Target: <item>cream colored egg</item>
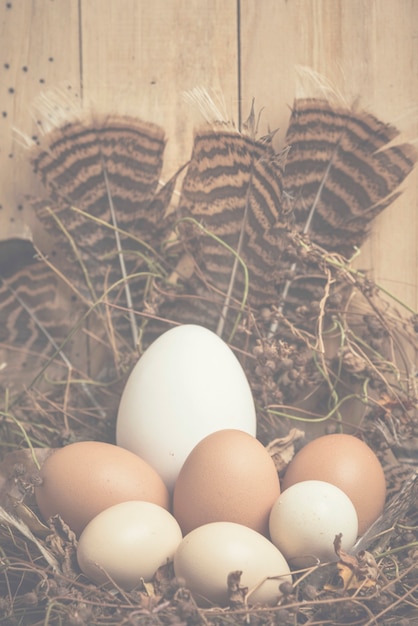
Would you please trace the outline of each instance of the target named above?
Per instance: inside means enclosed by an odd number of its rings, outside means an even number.
[[[319,562],[332,561],[337,560],[334,545],[335,536],[341,535],[341,547],[346,551],[352,548],[357,538],[358,526],[358,520],[355,507],[347,495],[336,486],[326,482],[314,480],[310,480],[294,484],[282,493],[271,510],[269,524],[271,540],[283,554],[290,565],[295,568],[307,567],[315,565]]]
[[[146,582],[151,580],[158,568],[171,560],[182,538],[181,530],[175,519],[167,510],[153,503],[137,501],[128,501],[108,508],[91,520],[82,533],[78,541],[77,558],[81,570],[90,579],[98,584],[114,581],[118,586],[126,590],[131,590],[140,584],[142,579]]]
[[[191,591],[197,603],[201,606],[219,605],[228,606],[228,576],[231,572],[242,571],[240,585],[248,588],[250,592],[248,599],[249,604],[275,605],[281,596],[279,586],[284,582],[292,582],[289,567],[280,551],[264,536],[249,528],[232,522],[214,522],[197,528],[184,537],[174,554],[174,565],[175,575],[184,579],[186,587]],[[275,577],[268,581],[266,577]]]
[[[336,433],[319,437],[308,443],[297,453],[288,466],[282,484],[283,492],[293,484],[308,480],[316,480],[328,482],[338,487],[346,493],[355,506],[358,517],[360,535],[364,533],[383,511],[386,497],[386,484],[384,471],[374,451],[363,441],[352,435]]]

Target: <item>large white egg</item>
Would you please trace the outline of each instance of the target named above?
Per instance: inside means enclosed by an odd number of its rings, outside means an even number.
[[[281,596],[280,585],[284,582],[292,582],[289,567],[280,551],[265,537],[254,530],[234,522],[213,522],[198,527],[186,535],[180,543],[174,555],[174,570],[177,578],[183,578],[186,586],[192,593],[198,605],[202,606],[215,605],[226,606],[228,602],[228,575],[233,572],[241,572],[240,586],[249,588],[248,604],[262,604],[275,605]]]
[[[182,325],[165,332],[145,351],[131,372],[121,397],[116,426],[116,441],[118,445],[134,452],[154,467],[171,491],[186,458],[196,444],[209,434],[222,429],[237,429],[256,436],[256,412],[250,387],[244,372],[237,358],[227,344],[209,329],[196,325]]]
[[[175,519],[168,511],[153,503],[142,501],[126,501],[107,508],[92,519],[83,531],[78,541],[77,558],[80,568],[87,577],[98,584],[112,581],[124,589],[131,590],[140,584],[142,579],[149,582],[159,567],[172,560],[174,553],[182,538],[181,530]]]
[[[353,503],[345,493],[334,485],[323,481],[307,480],[295,484],[289,487],[281,494],[271,510],[269,522],[270,536],[272,541],[283,554],[292,567],[308,567],[314,565],[319,561],[333,561],[337,559],[334,548],[335,535],[342,534],[341,546],[346,552],[353,546],[356,540],[358,531],[358,520],[356,510]]]

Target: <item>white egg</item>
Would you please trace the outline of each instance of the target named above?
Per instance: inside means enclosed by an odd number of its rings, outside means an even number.
[[[92,519],[83,531],[78,541],[77,558],[81,570],[89,578],[98,584],[114,581],[118,586],[126,590],[131,590],[140,584],[141,580],[150,581],[158,568],[173,558],[174,553],[182,538],[180,527],[174,517],[165,509],[153,503],[142,501],[127,501],[107,508]]]
[[[315,564],[319,561],[333,561],[337,558],[334,549],[334,540],[337,534],[342,533],[342,547],[346,552],[353,546],[356,540],[358,531],[358,520],[356,510],[349,497],[337,487],[329,483],[315,480],[310,480],[297,483],[288,488],[281,494],[271,510],[269,522],[270,536],[272,541],[283,554],[292,567],[307,567]]]
[[[233,522],[213,522],[200,526],[187,534],[179,545],[174,556],[174,569],[176,577],[184,579],[186,587],[191,591],[198,605],[202,606],[215,605],[226,606],[228,602],[228,576],[231,572],[242,571],[240,585],[251,591],[248,597],[249,604],[276,604],[281,595],[279,588],[283,582],[292,582],[289,567],[280,551],[265,537],[252,529]]]
[[[116,426],[116,441],[118,445],[133,451],[155,468],[171,491],[185,459],[198,442],[213,432],[223,429],[238,429],[256,436],[256,413],[250,386],[239,361],[227,344],[211,331],[198,325],[182,325],[169,330],[159,337],[143,354],[131,372],[121,397]]]

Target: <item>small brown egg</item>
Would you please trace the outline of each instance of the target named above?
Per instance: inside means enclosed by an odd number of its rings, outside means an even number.
[[[78,535],[93,518],[105,509],[119,503],[134,500],[148,501],[169,509],[169,494],[164,482],[155,470],[142,459],[130,451],[108,443],[88,441],[71,444],[55,451],[45,460],[40,471],[42,482],[35,490],[36,501],[43,518],[47,520],[54,515],[59,514],[65,523]]]
[[[299,451],[289,464],[282,482],[283,491],[295,483],[310,480],[316,480],[328,482],[340,488],[351,500],[356,508],[359,524],[359,535],[362,535],[383,511],[386,495],[386,485],[384,472],[378,458],[368,445],[355,436],[346,434],[333,434],[322,436],[310,442]]]
[[[243,431],[232,429],[225,429],[211,434],[202,439],[192,450],[181,469],[175,485],[173,497],[173,512],[184,534],[204,524],[220,521],[235,522],[253,529],[264,535],[268,534],[269,514],[274,503],[280,494],[280,484],[274,462],[262,444],[253,436]]]

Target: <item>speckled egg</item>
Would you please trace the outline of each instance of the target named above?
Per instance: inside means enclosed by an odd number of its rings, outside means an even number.
[[[386,484],[384,472],[379,460],[371,448],[361,440],[353,435],[343,434],[332,434],[322,436],[310,442],[299,451],[289,464],[282,482],[282,490],[288,489],[293,484],[308,480],[316,480],[328,482],[340,488],[352,501],[356,509],[358,517],[359,535],[363,534],[382,512],[384,507],[386,494]]]

